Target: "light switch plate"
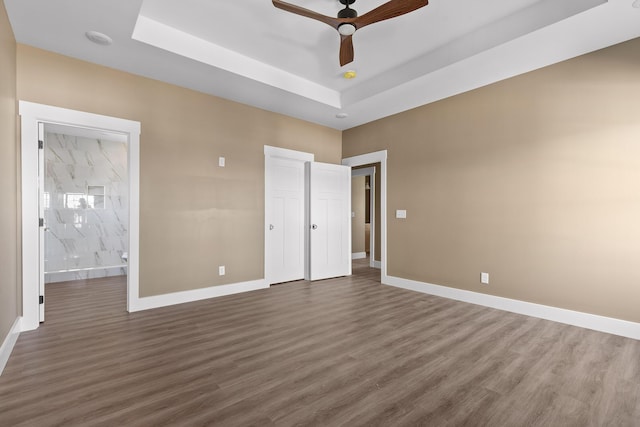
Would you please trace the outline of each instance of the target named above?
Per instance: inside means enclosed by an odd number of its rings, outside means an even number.
[[[484,284],[489,284],[489,273],[482,272],[481,275],[481,283]]]
[[[219,275],[222,276],[226,274],[225,267],[226,266],[219,266]]]
[[[396,210],[396,218],[402,219],[406,219],[407,217],[407,211],[405,210]]]
[[[225,167],[225,157],[219,157],[219,167]]]

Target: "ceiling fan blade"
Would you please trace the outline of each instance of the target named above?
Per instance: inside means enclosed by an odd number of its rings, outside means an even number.
[[[354,19],[353,22],[356,27],[359,28],[378,22],[399,16],[413,11],[428,5],[428,0],[392,0],[372,10],[361,16]]]
[[[308,9],[303,8],[299,6],[284,2],[280,0],[272,0],[273,5],[277,8],[299,15],[317,20],[325,23],[337,29],[341,22],[338,18],[335,18],[323,15]]]
[[[353,61],[354,59],[354,51],[352,39],[352,35],[345,36],[341,34],[341,42],[339,58],[340,60],[340,65],[343,66]]]

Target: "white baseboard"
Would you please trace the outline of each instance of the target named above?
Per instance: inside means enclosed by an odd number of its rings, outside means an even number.
[[[381,261],[378,261],[374,260],[373,264],[373,268],[381,269]]]
[[[359,252],[357,253],[352,253],[352,260],[359,259],[363,259],[367,257],[366,252]]]
[[[20,333],[20,329],[21,317],[15,318],[15,320],[5,339],[0,347],[0,375],[1,375],[7,363],[14,346],[18,338]]]
[[[411,280],[390,276],[385,276],[382,281],[384,284],[415,291],[493,308],[571,325],[630,338],[640,340],[640,323],[633,322],[581,312],[495,296]]]
[[[261,289],[270,287],[263,278],[259,280],[223,285],[178,292],[154,296],[138,298],[129,302],[129,312],[134,312],[195,301],[234,294]]]

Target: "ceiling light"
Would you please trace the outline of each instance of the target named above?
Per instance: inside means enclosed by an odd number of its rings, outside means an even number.
[[[357,75],[356,71],[352,70],[347,70],[343,75],[344,78],[347,79],[352,79],[356,77]]]
[[[348,36],[352,35],[356,32],[356,27],[352,24],[344,23],[346,24],[343,24],[338,27],[338,31],[341,35]]]
[[[343,112],[339,113],[338,113],[334,116],[339,119],[344,119],[348,117],[348,114]]]
[[[636,0],[632,3],[632,7],[636,8],[640,8],[640,0]]]
[[[113,41],[110,37],[105,34],[95,31],[89,31],[84,34],[87,38],[87,39],[96,44],[104,46],[108,46],[112,44],[114,42]]]

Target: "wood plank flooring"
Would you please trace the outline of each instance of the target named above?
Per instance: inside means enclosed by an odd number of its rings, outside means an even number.
[[[258,291],[131,314],[125,313],[125,281],[121,278],[54,284],[47,287],[47,321],[38,330],[22,334],[0,380],[0,426],[228,426],[311,425],[334,426],[640,426],[640,342],[628,339],[381,285],[378,271],[355,262],[354,276],[317,282],[293,282]]]

